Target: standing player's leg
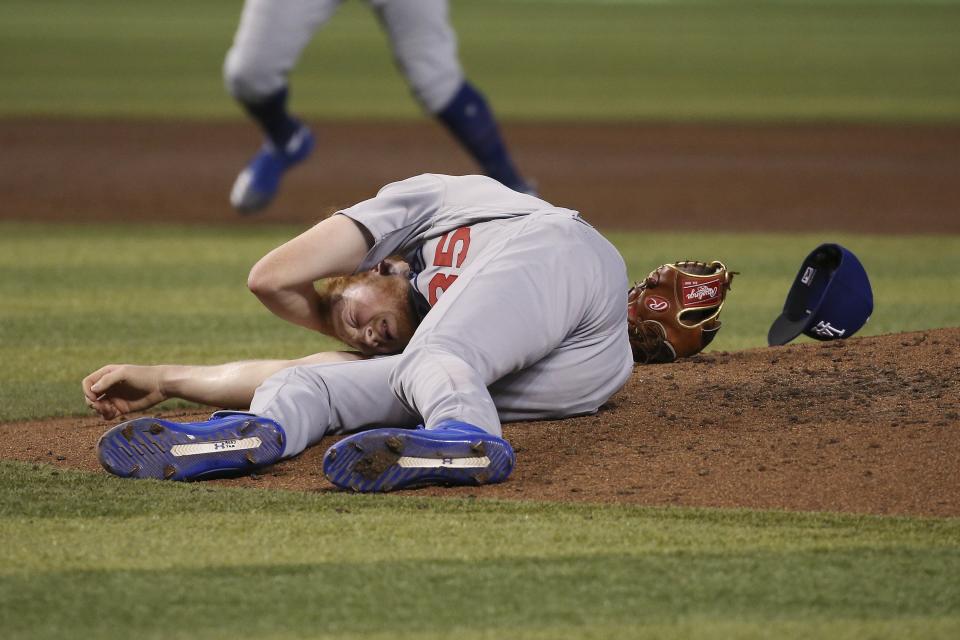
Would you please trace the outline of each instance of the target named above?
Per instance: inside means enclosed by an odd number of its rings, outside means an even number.
[[[310,130],[288,111],[288,75],[316,30],[332,16],[341,0],[246,0],[234,41],[224,63],[224,78],[228,90],[260,127],[266,138],[265,144],[241,172],[235,182],[230,195],[231,204],[241,213],[254,213],[266,207],[278,191],[283,174],[290,168],[305,159],[312,150],[315,141]]]
[[[518,172],[503,140],[493,113],[484,96],[464,77],[458,57],[456,35],[450,23],[447,0],[370,0],[390,40],[396,64],[407,80],[416,99],[425,110],[439,119],[482,168],[485,174],[518,191],[532,194],[535,190]]]

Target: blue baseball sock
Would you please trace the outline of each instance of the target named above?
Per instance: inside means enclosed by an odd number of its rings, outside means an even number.
[[[448,104],[436,115],[482,167],[485,174],[514,189],[525,190],[529,188],[515,168],[500,134],[493,114],[483,95],[468,82],[464,81],[460,88]]]
[[[287,110],[288,88],[284,87],[260,102],[254,103],[242,103],[249,114],[254,118],[277,149],[283,149],[301,125],[299,121],[292,117]]]

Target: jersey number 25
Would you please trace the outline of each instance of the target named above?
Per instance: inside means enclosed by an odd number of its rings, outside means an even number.
[[[434,266],[459,269],[465,260],[470,244],[470,227],[461,227],[442,236],[436,248],[434,259]],[[437,301],[440,294],[448,289],[458,278],[457,274],[439,272],[431,278],[428,289],[429,297],[429,303],[432,307]]]

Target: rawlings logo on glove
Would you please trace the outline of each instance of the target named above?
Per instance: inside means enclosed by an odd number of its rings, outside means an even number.
[[[735,273],[730,271],[720,262],[683,261],[660,266],[628,291],[628,330],[635,363],[656,363],[669,362],[698,353],[712,341],[721,325],[718,318]]]
[[[649,296],[646,300],[646,305],[651,311],[660,312],[666,311],[671,307],[668,301],[658,296]]]
[[[712,306],[719,297],[721,290],[718,281],[712,281],[708,283],[701,283],[694,281],[685,280],[683,284],[685,307],[704,306]]]

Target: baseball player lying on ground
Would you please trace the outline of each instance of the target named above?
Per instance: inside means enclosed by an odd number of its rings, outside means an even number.
[[[720,327],[717,318],[732,277],[720,263],[681,263],[661,267],[629,292],[625,265],[617,250],[575,212],[509,189],[487,177],[424,175],[385,186],[375,197],[344,210],[267,254],[252,269],[247,285],[274,314],[297,325],[339,337],[358,352],[322,353],[297,361],[259,361],[204,367],[110,365],[88,376],[82,384],[89,405],[107,418],[144,408],[172,395],[218,406],[250,410],[217,412],[206,422],[180,423],[144,417],[112,427],[98,442],[102,466],[115,475],[186,480],[247,472],[296,455],[328,434],[353,434],[330,447],[323,460],[323,472],[334,485],[359,491],[382,491],[426,484],[481,484],[505,481],[516,463],[513,450],[502,436],[501,421],[556,418],[593,413],[626,382],[635,361],[666,361],[701,350]],[[314,283],[333,277],[321,294]],[[386,259],[398,253],[410,267]]]

